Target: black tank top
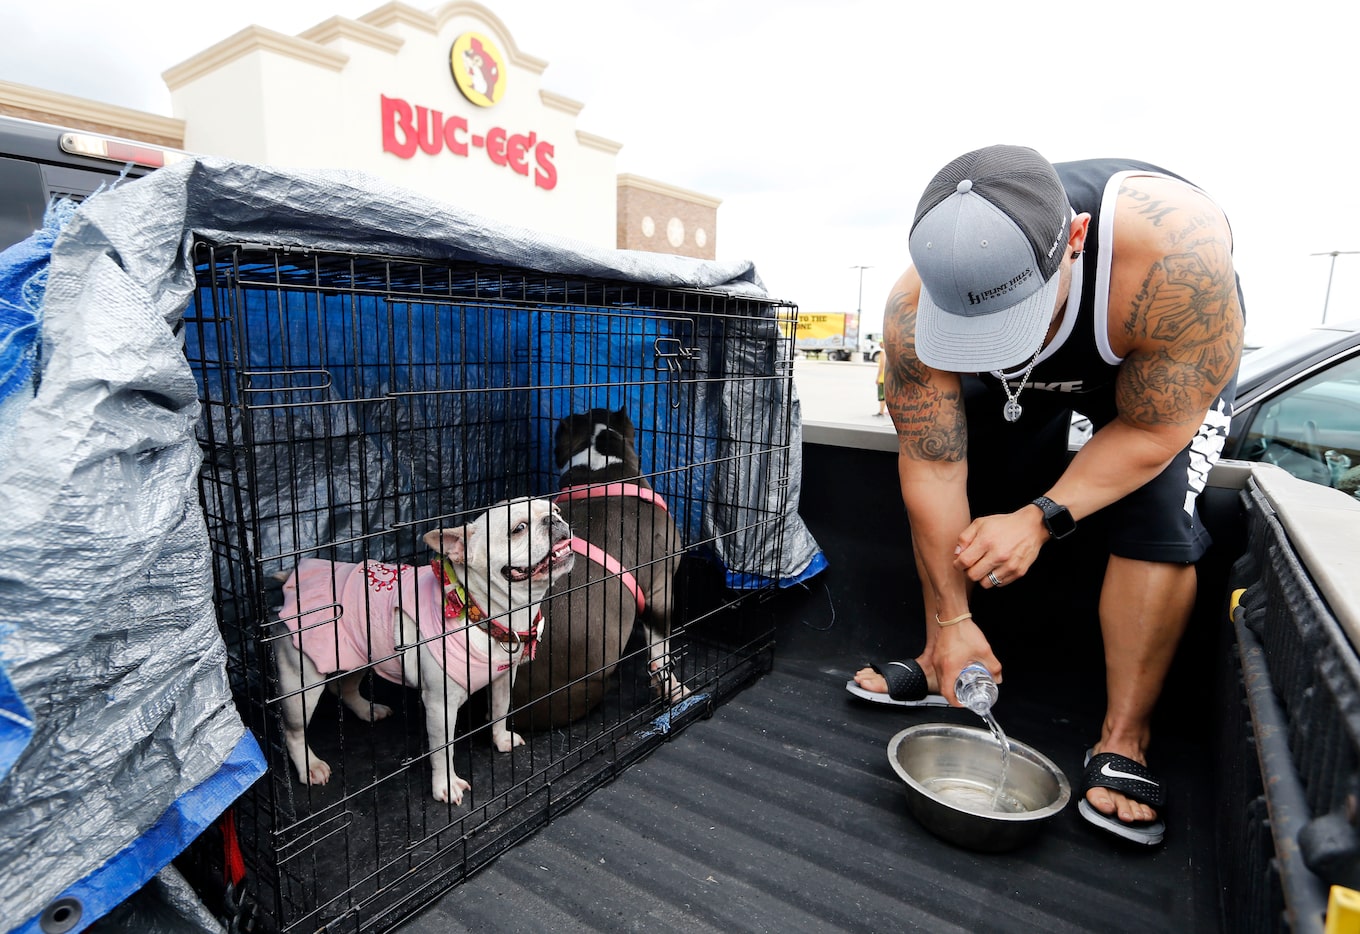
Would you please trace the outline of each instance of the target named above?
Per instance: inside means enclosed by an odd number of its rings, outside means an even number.
[[[1110,278],[1110,253],[1102,247],[1110,240],[1116,198],[1123,179],[1131,175],[1157,175],[1186,180],[1152,164],[1129,159],[1098,159],[1054,164],[1074,212],[1092,214],[1082,255],[1074,262],[1072,286],[1060,331],[1039,358],[1024,386],[1022,404],[1044,400],[1082,412],[1098,427],[1115,416],[1114,383],[1121,360],[1111,351],[1108,330],[1108,309]],[[1023,365],[1006,373],[1012,393],[1024,369]]]

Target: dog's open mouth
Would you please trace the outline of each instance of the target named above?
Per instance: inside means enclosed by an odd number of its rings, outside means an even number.
[[[533,567],[517,566],[504,566],[501,572],[506,579],[512,582],[520,582],[549,575],[554,569],[574,559],[569,539],[563,539],[555,544],[545,558]]]

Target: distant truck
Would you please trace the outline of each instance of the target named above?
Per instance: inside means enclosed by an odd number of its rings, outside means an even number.
[[[847,361],[852,358],[858,343],[858,313],[809,313],[799,312],[797,319],[797,329],[795,337],[795,350],[808,354],[825,353],[830,360]]]
[[[883,333],[866,333],[860,343],[860,351],[865,362],[877,362],[884,351],[882,345]]]

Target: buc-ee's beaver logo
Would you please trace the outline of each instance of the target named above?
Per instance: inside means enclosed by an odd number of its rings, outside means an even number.
[[[454,81],[466,99],[477,106],[492,107],[502,98],[505,89],[504,58],[499,48],[485,35],[474,32],[468,32],[456,37],[450,51],[450,66]]]

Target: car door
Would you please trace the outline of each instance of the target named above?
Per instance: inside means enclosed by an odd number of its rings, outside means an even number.
[[[1353,347],[1304,373],[1282,382],[1279,388],[1258,395],[1235,413],[1233,434],[1236,438],[1226,453],[1239,459],[1276,464],[1296,477],[1344,490],[1354,495],[1360,484],[1360,351]]]

